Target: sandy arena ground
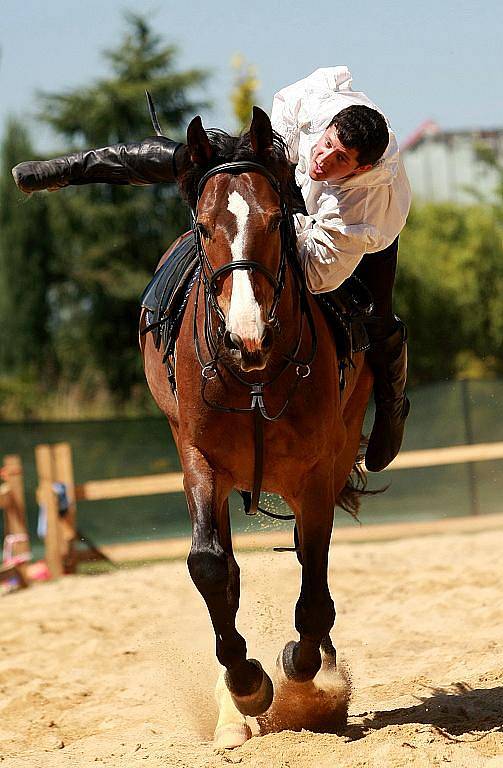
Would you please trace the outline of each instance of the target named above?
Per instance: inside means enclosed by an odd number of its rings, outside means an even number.
[[[341,543],[332,547],[330,581],[339,614],[334,639],[350,670],[354,687],[347,730],[341,735],[286,731],[253,738],[242,747],[230,752],[214,752],[211,742],[216,710],[212,697],[217,668],[213,653],[214,640],[206,610],[181,561],[96,576],[67,577],[56,583],[44,584],[1,598],[0,713],[0,761],[2,768],[44,768],[106,766],[110,768],[227,768],[232,764],[245,768],[412,768],[440,766],[497,768],[503,766],[503,557],[502,529],[465,534],[433,535],[385,542]],[[300,572],[293,554],[268,551],[238,555],[242,570],[242,599],[238,626],[247,639],[249,654],[260,659],[270,672],[279,649],[294,636],[292,620]]]

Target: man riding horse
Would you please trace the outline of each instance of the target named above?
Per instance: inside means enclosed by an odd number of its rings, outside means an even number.
[[[392,293],[398,253],[398,236],[404,225],[410,207],[411,193],[395,137],[382,113],[364,93],[353,91],[351,74],[345,66],[317,70],[308,77],[281,90],[274,97],[271,120],[273,127],[286,142],[303,202],[304,212],[296,215],[299,257],[303,266],[308,289],[315,294],[337,289],[354,272],[372,293],[374,310],[366,328],[372,345],[367,356],[374,375],[375,420],[365,456],[366,468],[372,471],[381,471],[394,459],[400,448],[409,405],[405,392],[406,370],[406,327],[392,312]],[[94,183],[145,185],[176,180],[186,164],[186,146],[161,136],[137,143],[121,144],[72,154],[51,160],[23,162],[12,170],[18,188],[27,193],[46,189],[52,191],[71,185]]]

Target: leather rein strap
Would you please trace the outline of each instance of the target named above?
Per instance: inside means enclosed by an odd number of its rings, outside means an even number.
[[[218,304],[216,296],[216,284],[218,280],[236,270],[258,271],[265,276],[274,289],[274,297],[267,322],[279,327],[276,312],[285,281],[288,245],[288,240],[295,242],[295,235],[289,212],[282,198],[279,182],[263,165],[250,161],[236,161],[218,165],[204,174],[199,183],[197,197],[198,203],[208,179],[217,174],[225,173],[234,174],[257,172],[265,177],[280,197],[282,214],[281,227],[281,259],[276,277],[260,262],[249,260],[240,260],[227,263],[214,270],[206,254],[197,223],[197,203],[193,216],[193,228],[198,256],[201,264],[200,277],[204,285],[205,303],[205,341],[212,358],[209,362],[204,362],[200,345],[196,319],[200,284],[197,289],[193,331],[196,352],[202,371],[202,400],[211,408],[228,413],[252,413],[254,420],[254,475],[252,492],[241,492],[247,514],[254,515],[259,511],[273,518],[288,520],[294,519],[294,515],[282,515],[260,508],[259,503],[263,474],[264,436],[264,421],[275,421],[283,415],[300,381],[310,375],[310,366],[316,354],[317,342],[315,327],[304,284],[297,270],[293,270],[298,289],[301,320],[297,339],[292,353],[284,355],[285,364],[272,379],[264,383],[250,383],[219,357],[219,349],[225,329],[225,318]],[[208,381],[219,376],[218,365],[223,366],[240,384],[250,387],[251,403],[249,408],[237,408],[224,405],[208,400],[205,392]],[[285,403],[275,415],[269,415],[263,399],[264,389],[278,379],[291,365],[296,365],[296,377],[287,395]],[[298,358],[304,330],[304,316],[307,320],[311,338],[311,349],[308,357],[305,361]],[[217,330],[213,330],[211,314],[212,308],[219,319]]]

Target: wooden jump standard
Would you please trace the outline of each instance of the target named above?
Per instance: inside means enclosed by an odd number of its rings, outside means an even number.
[[[3,464],[0,469],[0,479],[4,482],[0,483],[0,509],[3,509],[4,527],[4,555],[8,549],[12,562],[4,562],[0,567],[0,581],[8,581],[14,577],[19,587],[28,587],[28,581],[26,575],[26,564],[31,557],[29,537],[26,522],[26,513],[22,465],[20,457],[16,455],[9,455],[4,457]]]
[[[75,545],[77,536],[76,527],[76,513],[72,458],[70,446],[65,443],[53,445],[38,445],[35,449],[36,466],[38,475],[37,500],[39,505],[44,507],[46,518],[45,557],[48,568],[53,578],[59,578],[65,571],[74,572],[76,568],[75,553]],[[54,482],[64,483],[68,502],[68,509],[64,517],[60,517],[58,498],[54,488]]]
[[[37,498],[39,505],[44,507],[46,515],[45,560],[52,577],[57,578],[66,573],[75,573],[78,561],[93,559],[110,559],[79,532],[77,525],[77,501],[113,499],[183,491],[183,473],[168,473],[154,475],[90,481],[80,484],[75,484],[71,446],[67,442],[53,445],[44,444],[36,446],[35,452],[38,480]],[[65,485],[68,509],[64,515],[60,516],[58,498],[54,488],[55,482]],[[87,552],[78,551],[77,546],[78,541],[84,541],[88,548]]]
[[[78,530],[76,498],[88,498],[81,495],[81,486],[75,485],[71,447],[67,442],[52,445],[45,444],[36,446],[35,455],[38,478],[37,498],[39,505],[43,506],[46,514],[45,559],[52,578],[58,578],[64,573],[75,573],[78,562],[92,560],[110,560],[93,543]],[[67,503],[66,511],[60,516],[59,500],[54,487],[55,483],[64,484]],[[87,548],[84,552],[76,547],[79,542],[83,542]],[[111,498],[109,495],[96,498]]]
[[[67,442],[53,445],[38,445],[35,449],[36,463],[39,480],[37,495],[39,503],[45,507],[47,522],[45,543],[46,563],[54,579],[65,573],[75,572],[78,561],[93,559],[109,559],[77,530],[77,502],[84,500],[103,500],[183,491],[183,473],[168,473],[148,476],[128,477],[104,480],[93,480],[80,484],[75,484],[71,446]],[[62,518],[59,513],[57,496],[54,490],[54,483],[61,483],[65,486],[68,503],[68,511]],[[88,553],[79,552],[76,546],[78,541],[84,541],[88,547]]]

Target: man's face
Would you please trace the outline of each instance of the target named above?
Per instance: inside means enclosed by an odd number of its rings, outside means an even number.
[[[370,169],[371,165],[360,166],[358,162],[358,151],[354,149],[347,149],[338,139],[335,126],[329,126],[318,141],[313,151],[310,164],[309,175],[314,181],[336,181],[344,178]]]

